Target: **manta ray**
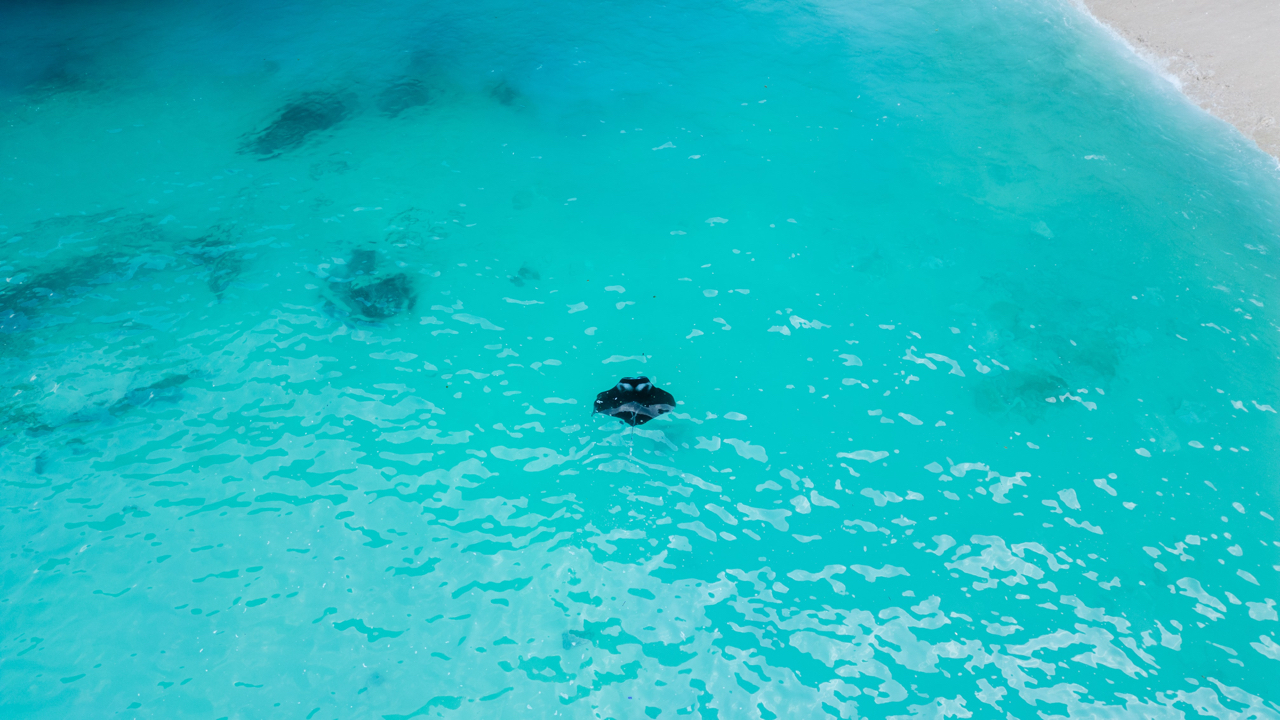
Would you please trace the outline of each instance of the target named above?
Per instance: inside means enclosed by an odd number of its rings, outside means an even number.
[[[602,413],[615,417],[632,426],[640,425],[674,409],[676,401],[671,394],[655,387],[647,377],[624,377],[612,388],[598,394],[594,404],[594,413]]]

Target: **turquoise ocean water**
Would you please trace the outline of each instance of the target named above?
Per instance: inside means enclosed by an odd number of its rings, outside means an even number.
[[[1092,718],[1280,718],[1277,292],[1280,179],[1274,161],[1192,104],[1067,2],[502,3],[154,3],[8,3],[0,13],[0,539],[0,716],[7,718]],[[682,402],[674,412],[633,431],[590,412],[593,397],[623,376],[644,373]]]

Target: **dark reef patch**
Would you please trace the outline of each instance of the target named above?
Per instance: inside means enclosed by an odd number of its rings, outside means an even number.
[[[413,308],[416,302],[416,298],[411,281],[407,275],[399,273],[390,277],[367,284],[353,282],[346,293],[352,308],[359,314],[371,319],[386,319]]]
[[[376,103],[378,110],[388,117],[396,117],[410,109],[427,105],[432,99],[431,93],[425,84],[415,79],[404,79],[393,84],[384,89],[378,96]]]
[[[64,248],[77,248],[83,253],[53,269],[31,270],[9,264],[19,253],[0,258],[0,268],[10,280],[0,286],[0,308],[33,308],[41,304],[76,298],[92,290],[95,286],[132,279],[141,268],[155,266],[155,257],[146,258],[147,251],[155,248],[165,235],[149,215],[109,211],[95,214],[58,216],[33,223],[29,230],[20,234],[27,249],[21,255],[42,259]],[[91,253],[101,247],[101,252]]]
[[[1068,387],[1064,379],[1048,372],[1031,373],[1014,370],[982,376],[974,386],[974,400],[978,410],[991,415],[1014,413],[1032,421],[1042,417],[1050,406],[1045,399],[1062,394]]]
[[[504,106],[514,106],[518,104],[522,94],[511,85],[504,80],[491,87],[489,93],[491,97]]]
[[[562,634],[562,648],[568,650],[580,645],[593,642],[596,633],[589,631],[570,630]]]
[[[179,252],[190,256],[195,263],[206,269],[205,283],[220,301],[230,284],[240,276],[244,269],[244,257],[237,249],[232,228],[216,227],[212,233],[195,241]]]
[[[372,274],[376,268],[376,254],[373,250],[365,249],[357,249],[352,252],[351,257],[347,265],[351,273],[356,276]]]
[[[0,336],[22,332],[30,327],[30,321],[25,314],[15,309],[0,309]],[[4,340],[0,337],[0,347],[3,346]]]
[[[30,437],[37,437],[52,430],[42,423],[38,415],[33,412],[14,403],[4,405],[0,405],[0,448],[8,444],[24,434]]]
[[[335,94],[315,92],[304,95],[282,108],[277,118],[264,129],[246,140],[241,151],[258,155],[263,159],[268,159],[301,146],[318,134],[335,126],[351,114],[353,104],[349,98]]]
[[[49,54],[42,64],[33,59],[26,62],[24,67],[11,68],[14,74],[20,85],[25,83],[25,92],[34,99],[43,100],[60,93],[83,91],[91,89],[91,70],[100,66],[93,57],[82,51],[66,47],[46,48]]]
[[[79,313],[77,307],[94,297],[111,301],[104,286],[129,281],[170,264],[173,260],[163,253],[165,233],[149,215],[109,212],[57,216],[33,223],[10,239],[14,244],[6,245],[7,254],[0,254],[0,275],[6,280],[0,283],[0,356],[17,356],[33,349],[41,341],[32,334],[43,328],[75,322]]]
[[[532,190],[524,189],[513,194],[512,201],[512,208],[516,210],[524,210],[528,209],[534,205],[538,197]]]
[[[313,180],[318,180],[326,175],[332,174],[336,174],[340,175],[345,174],[352,169],[351,163],[345,160],[331,158],[313,163],[309,169],[309,177]]]
[[[386,232],[386,239],[388,243],[397,247],[420,246],[424,244],[426,237],[423,230],[430,231],[429,223],[425,222],[420,211],[416,208],[411,207],[394,215],[390,218]]]
[[[536,271],[528,267],[527,264],[523,264],[515,276],[509,276],[510,283],[518,287],[522,287],[527,281],[540,279],[540,274]]]
[[[239,277],[243,269],[243,261],[239,255],[228,251],[217,255],[209,261],[210,272],[206,282],[211,291],[220,299],[231,282]]]
[[[358,249],[353,251],[345,265],[346,271],[345,275],[329,277],[329,288],[346,310],[329,301],[325,309],[335,316],[353,315],[370,320],[385,320],[415,307],[417,296],[413,281],[407,274],[401,272],[389,275],[378,275],[378,253],[371,249]]]
[[[25,310],[28,314],[41,306],[75,299],[89,292],[96,286],[132,278],[138,268],[125,265],[119,259],[102,256],[92,256],[78,259],[56,270],[32,276],[17,283],[7,283],[0,291],[0,318],[9,317],[12,323],[21,322],[15,315]]]

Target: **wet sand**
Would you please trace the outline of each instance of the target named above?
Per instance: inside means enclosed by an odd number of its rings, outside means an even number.
[[[1096,17],[1123,36],[1137,51],[1180,82],[1182,91],[1205,110],[1235,126],[1267,153],[1280,159],[1280,3],[1275,0],[1082,0]]]

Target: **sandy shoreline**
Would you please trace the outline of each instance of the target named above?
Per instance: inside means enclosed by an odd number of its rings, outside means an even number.
[[[1087,9],[1127,40],[1141,54],[1166,73],[1180,79],[1182,92],[1205,110],[1235,126],[1271,156],[1280,158],[1280,3],[1276,0],[1082,0]]]

